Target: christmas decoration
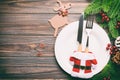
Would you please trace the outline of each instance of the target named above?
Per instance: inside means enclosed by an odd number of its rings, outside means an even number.
[[[112,61],[116,63],[116,64],[120,64],[120,51],[117,51],[113,57],[112,56]]]
[[[116,38],[118,39],[115,40],[115,45],[120,51],[120,36]]]
[[[119,29],[120,27],[120,21],[117,21],[116,28]]]
[[[70,62],[73,67],[72,71],[71,72],[71,76],[75,77],[84,78],[90,78],[94,76],[92,75],[94,75],[92,71],[96,68],[97,62],[97,61],[93,53],[89,52],[90,53],[78,52],[76,51],[72,56],[71,54],[70,61]]]
[[[117,47],[115,46],[110,45],[112,44],[108,44],[106,48],[106,50],[110,50],[110,54],[113,55],[111,54],[116,54],[117,51],[119,51]]]
[[[110,38],[111,40],[116,38],[116,37],[120,36],[120,14],[119,16],[120,12],[120,0],[93,0],[91,4],[87,7],[85,11],[85,15],[87,16],[91,14],[95,14],[96,15],[96,19],[97,23],[101,24],[99,25],[101,26],[107,30]]]
[[[118,37],[117,37],[115,41],[115,45],[113,50],[115,51],[113,52],[114,54],[112,57],[112,61],[117,64],[120,64],[120,36]]]
[[[117,64],[120,64],[120,53],[119,49],[115,46],[110,46],[108,43],[108,47],[107,45],[106,50],[110,50],[110,53],[112,56],[111,60]]]
[[[54,16],[54,17],[47,21],[49,21],[49,22],[55,30],[54,35],[54,37],[56,37],[58,32],[58,28],[63,26],[69,23],[68,22],[67,16],[68,14],[68,9],[72,8],[71,7],[71,4],[68,3],[68,4],[63,5],[61,1],[59,0],[57,0],[57,2],[59,5],[59,7],[53,9],[58,12],[58,14]]]
[[[111,46],[110,42],[109,44],[107,44],[106,50],[109,50]]]
[[[76,51],[71,55],[69,61],[70,59],[71,64],[73,67],[71,72],[71,76],[75,77],[84,78],[90,78],[94,76],[95,75],[93,71],[95,70],[97,65],[97,61],[95,55],[94,53],[93,55],[93,53],[89,51],[89,44],[90,32],[92,32],[93,26],[93,17],[91,16],[89,17],[88,18],[86,24],[86,30],[87,38],[85,51],[82,51],[82,48],[78,46],[78,51]],[[84,31],[80,30],[79,29],[82,29],[80,28],[84,26],[82,25],[83,26],[79,26],[79,27],[78,32],[78,37],[77,41],[79,42],[78,38],[79,39],[82,41],[82,37],[83,36],[79,35],[81,31],[81,35],[83,32]],[[83,18],[80,18],[80,21],[83,23],[82,20],[83,22]],[[82,45],[81,42],[80,45]]]
[[[110,20],[108,16],[102,11],[99,13],[102,19],[102,22],[108,22]]]
[[[111,58],[112,62],[117,63],[115,64],[120,64],[120,37],[118,37],[115,41],[115,45],[112,46],[111,44],[108,44],[106,48],[106,50],[110,50]]]

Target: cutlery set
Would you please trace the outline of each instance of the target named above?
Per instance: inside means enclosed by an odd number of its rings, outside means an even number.
[[[86,25],[85,29],[87,36],[86,46],[85,51],[87,54],[89,51],[89,47],[88,49],[89,45],[89,37],[91,32],[93,28],[93,25],[94,17],[95,16],[91,15],[87,17],[86,20]],[[78,51],[79,52],[83,51],[82,50],[82,39],[83,27],[83,23],[84,17],[83,19],[83,14],[82,14],[79,21],[78,33],[77,40],[79,42]]]
[[[82,51],[82,41],[83,27],[83,21],[84,23],[83,15],[81,15],[79,22],[78,32],[77,39],[78,43],[79,41],[78,51],[76,51],[71,55],[69,59],[71,63],[70,63],[73,67],[71,72],[71,76],[75,77],[84,78],[91,78],[94,74],[93,75],[93,70],[95,70],[97,65],[97,61],[96,58],[92,52],[90,52],[88,46],[89,48],[89,40],[90,34],[93,28],[93,23],[94,17],[91,15],[87,17],[86,25],[85,30],[87,35],[86,46],[85,51]]]

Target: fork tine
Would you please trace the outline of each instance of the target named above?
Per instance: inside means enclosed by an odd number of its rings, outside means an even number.
[[[93,27],[94,16],[92,15],[90,16],[91,22],[91,27]]]
[[[95,16],[91,15],[87,17],[86,28],[92,28],[93,24],[94,17]]]
[[[86,23],[86,29],[88,26],[88,18],[87,16]]]

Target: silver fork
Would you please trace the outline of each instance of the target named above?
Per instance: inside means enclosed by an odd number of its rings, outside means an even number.
[[[88,46],[89,48],[89,37],[91,32],[93,28],[93,25],[94,17],[95,16],[91,15],[87,17],[86,26],[85,30],[86,30],[87,35],[87,39],[85,51],[87,54],[89,51]]]

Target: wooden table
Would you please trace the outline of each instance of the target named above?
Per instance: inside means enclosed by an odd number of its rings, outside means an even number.
[[[47,20],[51,18],[57,13],[53,11],[53,6],[57,6],[56,1],[57,0],[0,0],[0,80],[7,79],[15,80],[18,79],[26,79],[30,80],[47,79],[53,80],[64,79],[68,80],[70,76],[61,69],[57,63],[55,59],[54,50],[55,39],[57,39],[53,37],[54,30],[50,25]],[[86,0],[62,0],[62,2],[67,3],[69,2],[72,3],[72,7],[69,11],[69,16],[68,14],[69,21],[70,23],[79,19],[80,14],[81,14],[90,2]]]

